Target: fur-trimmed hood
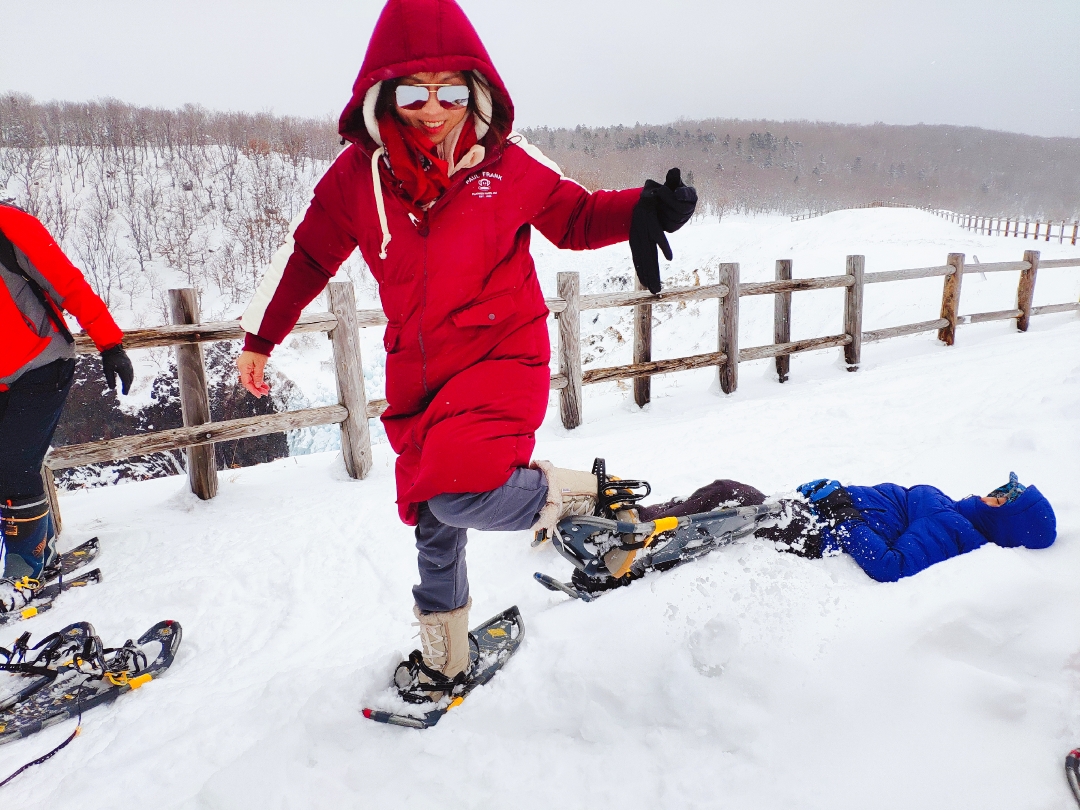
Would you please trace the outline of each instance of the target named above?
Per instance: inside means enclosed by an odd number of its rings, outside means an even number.
[[[369,152],[382,145],[374,115],[375,104],[382,81],[421,72],[456,71],[472,71],[480,81],[476,101],[481,112],[490,112],[490,95],[482,88],[485,83],[497,89],[507,104],[512,121],[513,109],[510,97],[483,44],[464,12],[453,0],[388,0],[375,27],[358,78],[354,84],[352,97],[339,119],[339,133],[347,140],[359,145]],[[487,132],[487,125],[477,120],[477,136],[482,142]],[[509,131],[498,134],[504,139]]]

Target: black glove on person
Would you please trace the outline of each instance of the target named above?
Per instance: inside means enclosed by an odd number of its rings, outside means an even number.
[[[854,506],[850,495],[838,481],[826,479],[820,479],[798,486],[798,491],[808,498],[811,507],[818,516],[837,526],[844,522],[851,520],[863,520],[862,513]]]
[[[107,384],[110,389],[116,389],[118,376],[122,384],[121,393],[127,395],[134,376],[133,366],[122,345],[118,344],[101,352],[101,358],[103,369]]]
[[[648,179],[633,212],[629,239],[635,270],[641,283],[654,294],[662,290],[659,269],[658,247],[669,261],[674,257],[664,232],[675,232],[689,221],[696,207],[697,197],[695,189],[682,183],[680,168],[669,169],[664,185]]]

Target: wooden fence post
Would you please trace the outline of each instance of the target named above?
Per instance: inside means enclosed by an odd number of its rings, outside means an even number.
[[[1074,224],[1071,245],[1076,247],[1078,235],[1078,231],[1080,231],[1080,221],[1076,221]]]
[[[781,344],[790,342],[790,329],[792,292],[784,292],[774,294],[774,343]],[[776,368],[780,384],[786,382],[789,377],[791,355],[784,355],[775,357]],[[793,261],[789,260],[777,260],[775,266],[775,280],[780,281],[791,280]]]
[[[719,300],[718,350],[727,355],[727,359],[719,368],[720,385],[724,394],[731,394],[737,389],[738,381],[739,348],[738,333],[740,272],[738,263],[724,263],[719,266],[720,282],[728,287],[728,294]]]
[[[176,346],[176,357],[183,422],[186,427],[202,425],[211,421],[209,397],[206,379],[202,344]],[[193,493],[202,500],[208,500],[216,496],[218,485],[214,444],[206,444],[186,448],[189,483]],[[169,290],[170,321],[174,324],[195,324],[201,322],[196,291],[190,288]]]
[[[634,364],[652,361],[652,304],[642,304],[634,307],[634,333],[633,360]],[[651,401],[651,377],[647,376],[633,378],[634,400],[638,407],[643,407]],[[641,290],[648,289],[637,279],[634,289]]]
[[[1030,268],[1021,272],[1018,288],[1017,299],[1017,308],[1022,313],[1017,319],[1017,329],[1023,333],[1028,330],[1040,256],[1040,251],[1030,250],[1024,253],[1024,261],[1030,264]]]
[[[846,274],[854,277],[854,284],[846,288],[845,301],[844,332],[851,337],[851,342],[842,348],[848,372],[857,371],[861,358],[862,326],[865,257],[860,255],[849,255],[846,260]]]
[[[58,492],[55,483],[53,472],[44,462],[41,469],[41,475],[45,490],[45,494],[49,502],[51,512],[54,525],[55,536],[59,537],[62,532],[62,519],[58,499]]]
[[[947,264],[953,267],[955,272],[945,278],[944,283],[940,318],[946,319],[949,323],[938,331],[938,339],[942,341],[949,346],[954,345],[960,295],[964,268],[965,254],[955,253],[948,256]]]
[[[328,301],[330,310],[337,318],[337,325],[329,334],[332,342],[335,374],[339,401],[349,412],[348,417],[340,423],[342,452],[347,472],[352,479],[365,479],[372,466],[372,455],[357,317],[357,311],[353,287],[350,282],[336,281],[328,284]]]
[[[567,429],[573,429],[581,425],[582,419],[582,372],[580,338],[580,289],[579,272],[559,272],[557,276],[557,295],[566,302],[566,308],[558,314],[559,326],[559,372],[566,377],[567,383],[560,393],[560,408],[563,426]]]

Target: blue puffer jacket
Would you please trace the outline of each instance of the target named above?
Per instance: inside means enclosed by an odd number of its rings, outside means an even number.
[[[1030,486],[1012,502],[999,507],[988,506],[975,495],[956,502],[934,487],[923,485],[907,488],[888,483],[872,487],[849,486],[845,487],[864,520],[850,520],[822,532],[825,548],[841,549],[851,555],[870,577],[878,581],[891,582],[916,573],[940,561],[974,550],[989,541],[1007,547],[1045,548],[1053,543],[1056,536],[1056,519],[1051,505],[1034,486]]]

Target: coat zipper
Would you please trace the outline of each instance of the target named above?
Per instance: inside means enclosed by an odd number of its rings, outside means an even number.
[[[421,380],[425,395],[430,393],[427,375],[427,362],[423,333],[423,325],[426,308],[427,276],[429,243],[427,237],[427,224],[425,220],[423,239],[424,250],[420,310],[418,320],[418,340],[422,363],[422,369]]]
[[[420,308],[418,320],[418,341],[422,362],[422,371],[421,380],[425,395],[430,394],[427,375],[427,360],[423,334],[423,325],[426,308],[426,300],[428,277],[428,266],[429,244],[427,237],[429,232],[431,215],[452,196],[464,185],[464,178],[453,184],[435,203],[431,208],[424,212],[424,219],[419,223],[414,223],[414,227],[418,228],[424,241],[424,253]],[[469,170],[465,170],[460,173],[463,178],[480,171],[496,162],[502,155],[501,148],[497,153],[486,159],[476,166]]]

